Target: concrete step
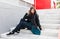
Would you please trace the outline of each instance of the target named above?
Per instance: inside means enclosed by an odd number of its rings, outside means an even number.
[[[59,20],[59,17],[58,16],[54,17],[49,16],[51,17],[47,16],[40,16],[39,19],[42,20]]]
[[[52,20],[40,20],[40,23],[44,23],[49,24],[47,23],[52,24],[59,24],[60,22],[60,20],[54,20],[50,19]]]
[[[60,24],[54,24],[44,23],[40,23],[43,29],[59,29],[60,28]]]
[[[39,38],[44,39],[57,39],[57,37],[53,37],[45,36],[32,36],[31,34],[30,38],[28,35],[28,37],[24,36],[26,37],[22,37],[18,36],[20,37],[16,36],[11,36],[3,38],[0,39],[41,39]]]
[[[46,9],[42,10],[37,10],[37,13],[41,13],[38,15],[43,14],[60,14],[60,9]]]
[[[44,29],[46,30],[42,30],[41,35],[50,36],[54,37],[58,37],[58,29]]]
[[[41,35],[47,36],[58,37],[58,30],[52,29],[46,29],[41,31]],[[28,30],[22,30],[20,31],[21,33],[19,34],[24,34],[24,35],[28,34],[32,34],[32,32]]]
[[[21,34],[21,33],[16,35],[12,35],[8,36],[6,34],[8,33],[4,33],[2,36],[1,34],[2,38],[2,39],[6,38],[4,39],[41,39],[39,38],[44,39],[57,39],[57,37],[47,36],[42,35],[38,35],[28,34]]]
[[[58,35],[58,29],[44,29],[41,31],[41,35],[50,36],[57,37]],[[31,34],[33,33],[29,30],[23,29],[19,32],[22,34]],[[11,28],[10,31],[11,31],[15,28]]]

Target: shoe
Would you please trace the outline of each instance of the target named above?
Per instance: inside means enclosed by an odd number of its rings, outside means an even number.
[[[18,33],[20,33],[20,31],[15,32]]]
[[[11,32],[6,35],[13,35],[15,33]]]

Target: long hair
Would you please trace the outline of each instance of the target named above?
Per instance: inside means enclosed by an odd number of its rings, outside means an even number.
[[[32,14],[31,10],[34,9],[34,14],[36,14],[36,11],[34,7],[31,7],[29,11],[29,14],[32,15]]]

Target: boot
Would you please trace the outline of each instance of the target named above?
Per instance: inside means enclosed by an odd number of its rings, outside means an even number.
[[[15,32],[11,32],[6,35],[13,35],[14,33]]]
[[[20,33],[20,31],[15,32],[18,33]]]

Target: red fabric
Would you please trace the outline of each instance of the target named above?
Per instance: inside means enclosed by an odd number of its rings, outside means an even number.
[[[51,8],[51,0],[34,0],[34,5],[36,9],[47,9]]]

